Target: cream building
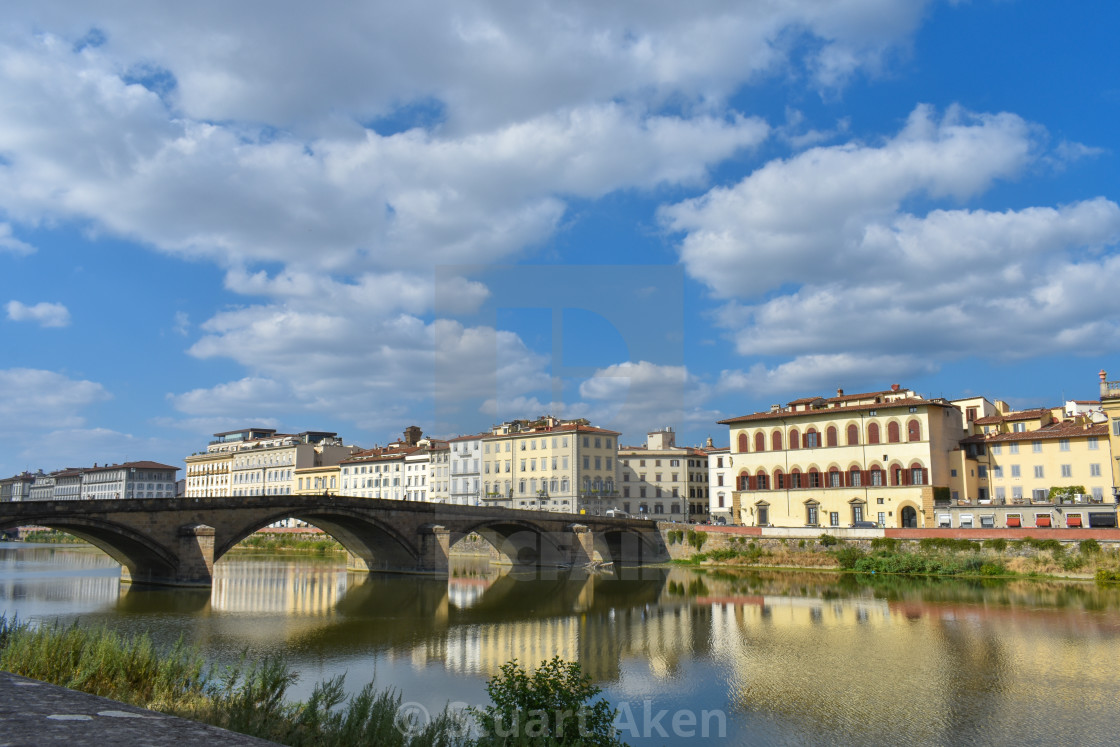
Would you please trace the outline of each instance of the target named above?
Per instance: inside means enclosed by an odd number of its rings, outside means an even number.
[[[304,495],[338,494],[340,482],[340,464],[313,466],[294,469],[296,483],[295,494]]]
[[[296,469],[334,465],[357,451],[357,447],[343,445],[336,433],[308,431],[297,434],[279,434],[274,429],[246,428],[239,430],[215,434],[205,453],[194,454],[185,459],[187,476],[186,497],[289,495],[297,491]]]
[[[950,453],[965,435],[961,411],[947,400],[926,398],[894,384],[890,390],[846,395],[839,389],[835,397],[806,397],[766,411],[720,421],[730,428],[730,458],[734,461],[735,488],[732,492],[732,516],[736,523],[758,526],[844,527],[865,522],[891,527],[930,526],[934,520],[934,493],[947,491],[950,479]]]
[[[84,499],[95,500],[118,499],[170,499],[176,497],[176,474],[180,468],[151,461],[135,461],[118,464],[102,465],[82,470],[81,492]]]
[[[482,499],[484,503],[512,508],[533,509],[563,512],[582,512],[599,515],[611,508],[623,508],[617,489],[618,467],[617,461],[618,433],[590,425],[585,419],[562,421],[550,415],[534,421],[515,420],[493,426],[491,433],[482,439]]]
[[[482,439],[491,434],[477,434],[448,439],[450,459],[449,465],[450,469],[449,484],[450,502],[459,505],[478,505],[482,495],[481,477],[482,471]]]
[[[621,485],[621,503],[624,511],[659,520],[688,521],[706,521],[708,514],[708,462],[706,452],[698,448],[676,446],[674,429],[668,427],[648,433],[645,445],[619,447],[618,456]]]
[[[449,503],[451,499],[450,490],[450,445],[445,441],[440,441],[435,444],[431,450],[430,466],[429,470],[430,480],[429,501],[436,503]]]

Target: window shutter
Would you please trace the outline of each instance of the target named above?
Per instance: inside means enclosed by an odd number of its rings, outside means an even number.
[[[923,467],[922,472],[922,483],[927,486],[929,483],[928,469]]]

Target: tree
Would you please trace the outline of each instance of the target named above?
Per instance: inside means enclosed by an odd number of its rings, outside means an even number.
[[[614,725],[615,711],[605,699],[593,700],[602,689],[592,684],[590,677],[582,676],[579,663],[563,661],[558,655],[529,673],[515,660],[501,666],[499,673],[489,680],[487,690],[493,704],[483,710],[469,709],[479,719],[482,733],[479,745],[596,745],[607,747],[622,745]]]

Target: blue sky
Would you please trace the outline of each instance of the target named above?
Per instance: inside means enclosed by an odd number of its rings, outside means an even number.
[[[672,424],[685,444],[728,437],[715,421],[809,394],[880,389],[897,382],[931,396],[983,395],[1024,407],[1095,397],[1098,369],[1120,377],[1118,142],[1120,59],[1110,45],[1120,14],[1115,2],[796,0],[780,3],[704,2],[364,3],[208,2],[123,9],[115,2],[8,2],[0,42],[0,379],[0,473],[143,458],[177,463],[219,431],[254,423],[288,431],[333,429],[363,447],[387,442],[413,423],[440,437],[484,430],[497,421],[552,412],[619,429],[632,444],[652,429]]]

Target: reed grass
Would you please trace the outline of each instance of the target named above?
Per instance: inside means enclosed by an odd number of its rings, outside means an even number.
[[[342,676],[317,684],[307,702],[289,702],[285,696],[298,677],[281,658],[271,658],[247,664],[244,656],[239,664],[219,669],[207,667],[198,651],[180,642],[167,651],[158,651],[147,635],[124,637],[104,628],[54,625],[34,627],[0,615],[0,668],[9,672],[289,745],[325,747],[373,744],[394,747],[438,747],[471,744],[463,722],[446,710],[414,733],[401,733],[395,722],[402,696],[392,688],[377,690],[372,682],[347,700]]]

